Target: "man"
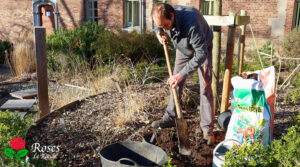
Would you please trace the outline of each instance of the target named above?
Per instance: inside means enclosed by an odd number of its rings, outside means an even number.
[[[174,88],[176,87],[178,94],[180,100],[183,88],[186,77],[194,71],[198,71],[200,87],[200,114],[201,120],[200,125],[203,132],[203,138],[206,139],[208,144],[213,144],[215,140],[213,132],[213,120],[214,116],[213,109],[213,99],[211,87],[212,73],[212,54],[211,56],[213,34],[207,23],[201,13],[196,8],[181,6],[174,6],[164,3],[158,3],[153,7],[151,15],[156,25],[155,31],[158,39],[161,44],[168,43],[168,35],[176,49],[176,56],[173,76],[168,79],[168,84]],[[170,90],[170,99],[164,115],[161,119],[153,122],[151,126],[155,128],[159,127],[164,128],[176,125],[175,124],[174,119],[176,116],[174,98]]]

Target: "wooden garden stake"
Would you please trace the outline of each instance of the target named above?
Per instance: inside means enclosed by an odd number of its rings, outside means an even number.
[[[238,75],[242,75],[241,74],[243,70],[243,62],[244,56],[245,40],[245,33],[246,25],[242,25],[241,27],[240,25],[241,31],[239,40],[238,57]],[[248,13],[244,10],[241,10],[240,15],[242,16],[246,16],[247,14]]]
[[[230,88],[231,86],[230,82],[232,71],[233,58],[234,46],[235,34],[236,26],[234,25],[230,26],[229,25],[228,32],[227,46],[226,53],[226,64],[224,77],[223,84],[222,98],[221,109],[221,113],[227,111],[228,108]],[[237,15],[233,12],[231,12],[230,11],[229,16],[233,16]]]
[[[212,84],[213,100],[214,108],[214,112],[215,114],[218,110],[219,106],[218,91],[219,75],[220,57],[221,39],[221,26],[213,26],[213,37],[214,35],[213,42],[212,59],[213,69]],[[215,0],[214,3],[214,16],[220,16],[221,14],[221,0]]]
[[[45,31],[45,27],[39,26],[38,26],[34,28],[35,44],[36,67],[38,83],[38,92],[39,108],[42,112],[41,111],[40,117],[42,117],[49,113],[50,113],[49,108],[48,86],[47,67],[46,47]]]

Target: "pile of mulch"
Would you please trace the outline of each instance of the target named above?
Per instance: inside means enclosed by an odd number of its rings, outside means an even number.
[[[116,116],[115,112],[119,106],[119,104],[124,102],[124,93],[112,92],[103,93],[85,99],[70,107],[53,112],[46,118],[36,125],[30,128],[25,141],[28,149],[33,143],[38,143],[42,146],[59,146],[59,153],[52,159],[60,161],[62,166],[101,166],[101,162],[99,153],[102,148],[113,143],[123,141],[127,139],[132,135],[137,133],[141,135],[149,142],[154,131],[150,126],[151,122],[162,117],[164,108],[166,107],[169,88],[161,83],[142,86],[134,86],[124,92],[135,92],[135,96],[143,98],[149,103],[147,108],[142,111],[150,121],[144,121],[137,119],[133,122],[128,123],[121,127],[114,121]],[[172,128],[163,129],[157,133],[153,144],[162,148],[173,161],[170,163],[177,165],[178,167],[189,166],[199,167],[212,165],[212,153],[215,146],[224,139],[225,132],[219,129],[215,122],[214,132],[216,137],[216,145],[208,146],[202,137],[202,133],[200,129],[200,122],[199,113],[197,106],[194,102],[185,102],[183,105],[184,116],[188,123],[190,138],[193,150],[191,156],[183,156],[178,153],[178,147],[176,129]],[[291,104],[285,105],[278,103],[277,110],[275,114],[275,130],[274,137],[279,138],[286,129],[290,126],[289,121],[291,116],[298,112],[300,108]],[[198,92],[197,85],[188,85],[187,86],[191,93]],[[281,93],[276,100],[281,101],[284,97],[284,92]],[[196,101],[191,98],[190,101]]]

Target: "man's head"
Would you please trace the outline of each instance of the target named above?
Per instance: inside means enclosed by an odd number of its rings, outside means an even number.
[[[154,21],[157,26],[165,30],[169,30],[172,29],[174,22],[175,12],[174,8],[170,5],[165,3],[158,3],[153,6],[151,14]]]

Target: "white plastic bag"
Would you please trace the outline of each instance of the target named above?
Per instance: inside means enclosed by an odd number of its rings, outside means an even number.
[[[226,139],[233,139],[238,140],[241,144],[250,143],[261,143],[265,146],[271,143],[270,127],[270,123],[271,117],[270,108],[266,99],[265,94],[263,87],[263,84],[258,77],[258,80],[252,79],[243,79],[242,77],[236,76],[231,79],[231,82],[234,88],[233,94],[234,102],[234,110],[231,117],[226,134]]]

